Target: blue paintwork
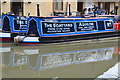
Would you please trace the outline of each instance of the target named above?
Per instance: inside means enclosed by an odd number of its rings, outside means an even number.
[[[79,19],[73,20],[64,20],[64,18],[65,17],[41,17],[43,18],[39,17],[31,17],[27,19],[27,26],[26,27],[27,29],[23,31],[24,30],[14,30],[14,20],[15,20],[17,16],[13,16],[3,15],[2,18],[2,23],[4,19],[4,17],[8,16],[6,17],[8,17],[10,21],[9,25],[10,23],[10,25],[11,32],[15,33],[13,32],[20,33],[28,33],[29,29],[29,22],[32,20],[36,21],[37,25],[37,29],[39,33],[39,34],[38,38],[39,36],[42,37],[52,37],[65,36],[78,35],[85,34],[94,33],[103,32],[107,32],[116,31],[113,29],[106,29],[106,27],[105,22],[104,23],[105,30],[101,30],[89,31],[77,31],[76,24],[78,22],[92,22],[90,21],[95,22],[96,22],[96,26],[98,30],[98,22],[97,21],[108,21],[112,21],[113,24],[113,20],[111,19],[106,19],[108,18],[104,19],[106,18],[102,19],[103,18],[99,19],[85,19],[77,20]],[[60,33],[48,34],[43,34],[42,31],[42,27],[41,23],[44,22],[44,20],[47,19],[53,20],[53,18],[63,18],[63,19],[58,19],[59,22],[63,22],[66,23],[70,22],[74,23],[74,28],[75,32]],[[41,42],[39,40],[37,41],[22,41],[25,42],[35,43],[38,42],[36,43]],[[81,18],[79,17],[66,17],[69,18],[74,18],[72,19],[77,18]],[[47,21],[45,21],[45,22],[49,22]],[[114,24],[113,27],[114,29]],[[30,27],[32,27],[31,25]]]
[[[83,16],[51,16],[47,17],[35,17],[38,18],[44,18],[48,19],[57,18],[81,18]],[[34,16],[33,18],[35,18]]]
[[[29,25],[29,21],[34,20],[37,22],[37,29],[39,33],[39,36],[44,37],[48,37],[61,36],[75,35],[84,34],[91,33],[104,32],[115,31],[114,28],[114,23],[113,25],[113,29],[106,29],[106,27],[105,22],[104,23],[105,30],[101,30],[91,31],[85,31],[81,32],[83,31],[79,32],[81,31],[77,32],[76,27],[76,22],[88,22],[95,21],[97,26],[98,24],[97,20],[98,21],[108,21],[112,21],[113,24],[113,20],[111,19],[106,19],[108,18],[104,19],[106,18],[102,19],[103,18],[99,19],[90,19],[76,20],[59,20],[59,22],[66,22],[64,23],[73,22],[74,24],[74,26],[75,32],[62,33],[48,34],[44,34],[42,33],[42,29],[41,22],[44,20],[42,19],[37,18],[31,17],[33,18],[29,18],[28,21],[28,27]],[[97,28],[98,30],[98,25]],[[27,31],[28,33],[28,30]]]
[[[5,17],[9,17],[8,18],[10,22],[9,25],[10,23],[10,28],[11,32],[12,32],[15,33],[13,32],[18,33],[26,33],[28,31],[26,30],[15,30],[14,27],[14,20],[17,19],[18,16],[13,16],[7,15],[3,15],[2,18],[2,26],[4,23],[4,21],[3,21]],[[58,16],[60,17],[52,16],[54,17],[50,16],[52,17],[42,17],[48,19],[57,18],[64,18],[64,16]],[[79,16],[77,17],[73,17],[76,18],[81,18]],[[26,24],[26,29],[28,29],[27,25]],[[41,17],[38,17],[38,19],[41,18]],[[70,16],[69,18],[71,18]],[[31,18],[32,18],[32,17],[31,16]],[[37,18],[37,17],[36,16],[36,18]],[[29,22],[29,19],[28,20]]]
[[[17,19],[18,16],[14,16],[4,15],[2,17],[2,26],[4,23],[4,21],[3,21],[5,17],[9,17],[8,18],[10,22],[9,25],[10,23],[10,28],[11,32],[15,33],[13,32],[18,33],[26,33],[27,30],[15,30],[14,27],[14,20]],[[26,24],[26,27],[28,30],[27,26]]]

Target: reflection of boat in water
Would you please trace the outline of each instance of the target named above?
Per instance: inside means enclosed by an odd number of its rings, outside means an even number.
[[[114,48],[103,48],[101,49],[86,50],[80,51],[74,51],[62,53],[58,53],[44,54],[39,55],[40,60],[39,58],[38,61],[39,59],[38,64],[40,65],[37,65],[36,69],[39,70],[48,68],[52,68],[55,67],[68,65],[73,64],[80,63],[93,62],[105,60],[107,60],[111,59],[113,54]]]
[[[0,53],[6,52],[10,52],[11,51],[10,47],[1,47],[0,49]]]
[[[2,62],[3,62],[4,64],[7,64],[8,66],[20,66],[20,65],[25,65],[25,64],[28,64],[28,60],[30,60],[28,59],[28,55],[34,55],[34,54],[38,54],[39,49],[22,49],[21,46],[14,46],[10,48],[11,51],[7,54],[3,52],[3,57],[2,58],[4,58],[2,59],[3,60]],[[5,57],[7,57],[8,59],[6,59]],[[6,54],[7,56],[5,56]],[[9,60],[7,61],[7,60]],[[7,62],[7,63],[6,63]]]
[[[8,57],[9,57],[10,61],[8,62],[9,64],[7,65],[12,66],[18,66],[26,64],[31,65],[31,61],[33,64],[33,59],[37,61],[36,65],[37,66],[33,68],[39,70],[43,69],[50,68],[54,67],[67,65],[72,64],[81,63],[92,62],[106,60],[111,59],[114,51],[114,47],[103,48],[99,49],[83,50],[76,51],[62,52],[52,53],[46,54],[42,54],[42,52],[39,52],[42,50],[38,49],[21,49],[19,45],[18,47],[12,47],[11,50],[12,50]],[[7,55],[3,53],[4,60],[3,61],[7,60],[9,59],[5,59],[5,55]],[[32,69],[32,66],[31,67]]]
[[[41,48],[30,48],[29,50],[28,46],[17,46],[19,47],[13,46],[11,48],[11,53],[2,53],[3,72],[3,77],[12,77],[30,78],[37,77],[42,78],[61,77],[69,77],[74,78],[79,77],[83,78],[90,77],[94,78],[96,77],[105,71],[109,69],[108,68],[114,65],[117,61],[117,58],[116,60],[114,56],[113,58],[114,49],[113,45],[108,44],[106,45],[105,43],[103,47],[100,46],[103,44],[97,44],[97,47],[95,45],[91,45],[94,47],[90,47],[89,45],[83,47],[84,49],[80,48],[83,46],[81,45],[79,45],[77,49],[77,45],[75,45],[75,50],[74,48],[70,49],[69,46],[62,47],[65,49],[62,49],[61,45],[60,47],[56,47],[50,48],[53,46]],[[29,53],[33,53],[34,54],[29,54]],[[98,48],[99,49],[94,49],[97,48]],[[77,73],[79,74],[76,74]]]

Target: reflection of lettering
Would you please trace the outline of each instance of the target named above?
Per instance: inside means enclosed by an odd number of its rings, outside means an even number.
[[[70,32],[74,32],[74,24],[72,23],[64,23],[60,22],[58,23],[54,23],[50,22],[52,23],[48,22],[43,22],[42,25],[43,29],[43,33],[48,33],[46,34],[51,33],[63,33]]]
[[[107,48],[109,49],[103,48],[105,49],[99,49],[87,51],[75,51],[74,53],[70,52],[72,53],[69,52],[64,54],[65,53],[61,53],[56,55],[57,54],[51,55],[46,55],[42,56],[42,66],[41,67],[45,68],[58,66],[71,63],[82,62],[91,62],[105,60],[112,58],[113,50],[115,48]]]
[[[73,60],[73,56],[72,55],[74,54],[62,54],[58,55],[53,55],[55,56],[51,55],[49,56],[45,56],[42,58],[46,60],[45,61],[42,66],[47,67],[45,66],[49,66],[53,65],[51,66],[56,65],[66,63],[72,62]]]
[[[99,61],[111,59],[114,51],[114,48],[112,47],[110,48],[95,49],[91,50],[77,51],[72,52],[74,51],[62,53],[58,53],[52,54],[54,53],[47,55],[49,54],[43,54],[39,57],[36,55],[35,59],[36,57],[40,58],[38,60],[37,69],[49,68],[51,67],[62,66],[67,65],[73,63],[71,64],[75,63],[90,62]],[[29,55],[25,56],[27,55],[22,55],[22,56],[17,54],[17,56],[12,56],[10,62],[11,60],[10,64],[11,62],[13,66],[18,66],[28,64],[30,64],[30,59],[33,59],[27,56]],[[12,55],[14,55],[13,52]],[[13,65],[14,64],[16,65]]]
[[[28,63],[28,61],[27,56],[22,56],[17,60],[16,65],[23,65]]]
[[[96,50],[92,50],[94,51],[82,52],[77,53],[76,60],[77,61],[85,61],[95,59],[96,54],[97,54]]]

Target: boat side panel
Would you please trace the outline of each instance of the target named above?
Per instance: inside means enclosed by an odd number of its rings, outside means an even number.
[[[26,29],[25,30],[21,29],[15,30],[15,27],[19,27],[20,29],[20,26],[16,24],[15,26],[15,21],[17,21],[17,18],[15,17],[10,17],[11,22],[10,20],[11,27],[12,29],[11,28],[12,32],[19,33],[26,33],[26,32],[28,28],[27,29],[27,24],[25,25]],[[17,17],[18,17],[18,16],[17,15]]]
[[[89,34],[94,33],[103,32],[116,31],[113,29],[106,29],[106,25],[105,22],[104,22],[104,26],[105,30],[98,30],[98,26],[97,25],[98,25],[98,21],[110,21],[114,22],[113,21],[112,19],[94,19],[92,20],[62,20],[59,22],[63,22],[68,23],[69,22],[74,23],[74,26],[75,32],[59,33],[51,34],[43,34],[42,29],[42,25],[40,20],[38,23],[38,29],[40,33],[41,38],[42,37],[47,37],[45,36],[50,37],[54,36],[52,37],[57,36],[66,36],[73,35],[77,35],[81,34],[79,35],[84,34]],[[77,21],[78,22],[96,22],[96,23],[97,30],[87,31],[77,31],[76,26]],[[42,20],[42,22],[43,22],[43,21]],[[114,28],[114,25],[113,26]]]

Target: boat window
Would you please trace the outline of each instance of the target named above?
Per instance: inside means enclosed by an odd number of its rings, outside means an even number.
[[[104,21],[98,21],[98,30],[105,30],[104,25]]]
[[[43,34],[54,34],[57,33],[55,34],[64,33],[75,32],[74,27],[74,23],[72,22],[42,22],[42,30]]]
[[[3,26],[2,30],[5,31],[10,32],[10,22],[7,16],[5,18],[4,16],[3,22]]]
[[[38,30],[37,29],[37,25],[36,21],[32,19],[29,23],[28,33],[27,34],[28,36],[32,36],[36,37],[39,36]]]

